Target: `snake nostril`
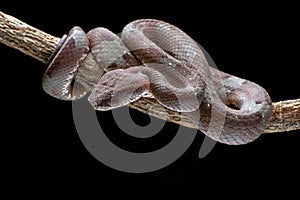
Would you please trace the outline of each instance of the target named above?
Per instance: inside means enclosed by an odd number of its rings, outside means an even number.
[[[258,105],[262,104],[262,101],[261,100],[257,100],[254,102]]]

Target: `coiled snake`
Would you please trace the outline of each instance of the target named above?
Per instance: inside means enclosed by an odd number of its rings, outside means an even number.
[[[260,135],[268,123],[272,110],[271,100],[267,92],[257,84],[222,72],[209,66],[203,53],[198,44],[180,29],[168,23],[152,19],[140,19],[132,22],[125,26],[120,37],[105,28],[96,28],[85,34],[81,28],[75,27],[70,31],[68,36],[63,38],[48,63],[48,67],[44,75],[42,83],[45,91],[56,98],[66,100],[74,100],[83,97],[87,92],[91,91],[89,98],[91,105],[97,110],[103,111],[126,105],[143,97],[154,98],[167,109],[173,110],[185,114],[198,117],[194,117],[194,122],[200,130],[215,140],[228,144],[244,144],[252,141]],[[211,121],[213,111],[215,116],[219,116],[220,120]]]

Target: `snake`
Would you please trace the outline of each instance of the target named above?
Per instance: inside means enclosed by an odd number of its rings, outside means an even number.
[[[254,82],[228,74],[210,66],[199,44],[179,28],[167,22],[155,19],[138,19],[127,24],[119,35],[103,27],[97,27],[86,33],[78,26],[73,27],[68,34],[63,37],[47,63],[47,67],[42,80],[42,86],[46,93],[58,99],[65,100],[75,100],[83,97],[90,92],[88,100],[95,110],[106,111],[127,105],[143,97],[155,99],[158,103],[166,109],[178,112],[190,117],[199,129],[212,139],[225,144],[236,145],[245,144],[253,141],[258,138],[269,123],[272,110],[272,102],[270,96],[264,88]]]

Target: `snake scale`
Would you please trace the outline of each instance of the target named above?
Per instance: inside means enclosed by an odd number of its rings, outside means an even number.
[[[81,98],[91,91],[88,100],[95,109],[101,111],[109,110],[126,105],[143,97],[154,98],[167,109],[173,110],[189,116],[201,131],[213,139],[222,143],[231,144],[245,144],[252,141],[258,137],[268,124],[272,111],[272,102],[266,90],[255,83],[220,71],[214,68],[210,67],[200,47],[196,42],[180,29],[166,22],[153,19],[140,19],[127,24],[119,36],[104,28],[100,27],[90,30],[87,34],[79,27],[75,27],[65,36],[61,39],[60,43],[48,62],[48,67],[44,75],[42,82],[44,90],[49,94],[59,99],[66,100],[73,100]]]

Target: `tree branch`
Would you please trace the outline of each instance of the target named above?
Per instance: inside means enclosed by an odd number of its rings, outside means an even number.
[[[48,59],[56,47],[60,39],[37,29],[11,16],[7,15],[0,11],[0,41],[10,47],[17,49],[26,54],[44,63],[46,63]]]
[[[0,11],[0,42],[5,44],[39,60],[43,63],[46,63],[48,59],[56,47],[60,39],[56,37],[52,36],[29,25],[11,16],[5,14]],[[273,112],[270,123],[264,132],[269,133],[282,132],[300,129],[300,99],[293,100],[289,100],[273,103]],[[153,99],[145,98],[141,98],[141,99],[129,105],[132,108],[156,117],[162,119],[185,126],[192,128],[197,128],[188,117],[184,116],[177,112],[166,109]]]

